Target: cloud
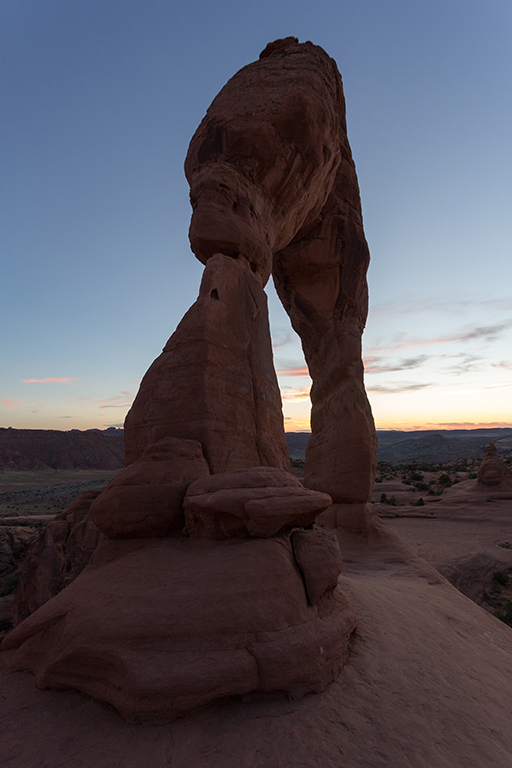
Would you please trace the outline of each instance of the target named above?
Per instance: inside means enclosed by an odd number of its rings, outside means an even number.
[[[486,390],[488,389],[505,388],[510,387],[512,386],[512,382],[507,382],[507,383],[491,385],[490,385],[482,387],[480,388]]]
[[[403,359],[395,363],[381,363],[382,357],[366,357],[364,360],[365,370],[365,374],[391,372],[411,369],[420,367],[427,360],[431,357],[427,355],[421,355],[411,358]]]
[[[484,363],[485,358],[477,356],[467,355],[469,354],[460,353],[459,355],[449,356],[443,356],[441,357],[462,358],[459,362],[445,369],[445,372],[455,375],[461,375],[481,369]]]
[[[305,400],[309,399],[310,393],[310,387],[307,387],[299,389],[294,389],[290,388],[283,388],[281,391],[282,399],[288,401],[296,401]]]
[[[374,385],[366,388],[367,392],[396,393],[411,391],[415,391],[423,389],[433,385],[429,383],[422,384],[418,383],[417,384],[411,383],[412,384],[403,383],[405,384],[389,385]]]
[[[308,377],[310,376],[308,367],[303,365],[301,366],[294,366],[281,368],[276,370],[277,375],[281,375],[283,377]]]
[[[272,332],[272,347],[274,350],[287,345],[297,339],[297,335],[291,330],[278,330]]]
[[[459,429],[496,428],[512,428],[512,423],[508,422],[464,422],[438,423],[426,423],[426,427],[445,427]],[[423,429],[425,429],[424,425]]]
[[[26,379],[22,380],[22,383],[56,383],[67,384],[81,379],[78,377],[67,378],[63,377],[49,377],[42,379]]]
[[[382,344],[374,347],[367,352],[370,354],[375,352],[384,350],[388,351],[421,346],[428,346],[453,342],[465,342],[482,339],[488,342],[496,340],[502,333],[512,327],[512,320],[508,320],[494,325],[473,327],[469,329],[460,331],[456,333],[426,338],[412,338],[408,337],[404,334],[398,334],[395,339],[388,344]]]
[[[371,306],[370,317],[378,315],[391,315],[404,314],[415,315],[428,312],[434,312],[437,316],[441,312],[448,314],[458,314],[461,310],[468,309],[474,312],[479,309],[486,312],[493,311],[503,311],[508,312],[512,311],[512,301],[509,297],[498,299],[481,300],[473,298],[455,300],[451,297],[445,300],[429,298],[421,299],[412,299],[398,296]]]
[[[17,402],[6,399],[1,399],[0,402],[3,405],[7,407],[13,407],[18,406],[23,404],[21,402]]]
[[[93,401],[85,397],[76,398],[80,402],[86,401],[90,405],[96,405],[101,408],[118,407],[127,407],[131,406],[134,395],[128,391],[122,391],[121,395],[114,396],[109,398]],[[121,403],[118,401],[126,401]]]

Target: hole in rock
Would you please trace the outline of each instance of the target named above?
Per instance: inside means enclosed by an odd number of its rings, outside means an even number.
[[[219,297],[217,289],[213,289],[211,292],[210,297],[213,299],[219,300]]]

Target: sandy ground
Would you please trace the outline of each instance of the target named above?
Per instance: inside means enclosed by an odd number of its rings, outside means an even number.
[[[75,693],[36,690],[32,675],[2,671],[0,693],[2,730],[0,764],[14,768],[250,768],[511,768],[512,762],[512,731],[509,720],[512,709],[512,629],[464,596],[423,560],[387,526],[377,521],[369,538],[345,534],[340,541],[346,564],[339,585],[358,610],[359,622],[348,664],[339,677],[324,693],[293,702],[282,700],[223,703],[164,726],[145,727],[126,724],[113,709]],[[408,537],[423,543],[429,530],[432,538],[425,547],[433,547],[434,528],[440,519],[396,518],[388,522],[394,527],[410,526]],[[452,551],[444,527],[442,534],[444,551]]]
[[[23,471],[5,470],[0,472],[0,516],[25,515],[56,514],[67,508],[82,491],[92,488],[105,486],[120,470],[43,470]]]

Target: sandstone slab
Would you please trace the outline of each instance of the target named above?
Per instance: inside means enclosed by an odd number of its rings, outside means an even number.
[[[251,536],[267,538],[295,526],[300,527],[310,525],[318,514],[332,504],[329,495],[307,490],[291,474],[275,468],[256,467],[248,470],[236,470],[201,479],[189,485],[184,503],[186,525],[185,531],[189,536],[218,539]]]

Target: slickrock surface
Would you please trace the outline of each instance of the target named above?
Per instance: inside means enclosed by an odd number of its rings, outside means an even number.
[[[321,693],[297,701],[277,700],[231,701],[215,705],[164,726],[140,726],[126,723],[114,710],[77,693],[35,689],[32,675],[4,670],[1,676],[2,737],[0,741],[0,762],[12,768],[64,765],[68,768],[147,768],[268,768],[367,768],[510,768],[512,753],[510,714],[512,710],[512,630],[458,592],[393,535],[377,531],[369,537],[345,535],[340,544],[345,563],[340,585],[358,611],[359,624],[348,662],[338,678]]]

